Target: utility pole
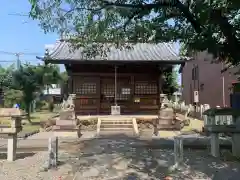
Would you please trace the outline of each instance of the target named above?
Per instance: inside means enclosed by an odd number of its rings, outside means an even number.
[[[18,52],[13,52],[1,51],[0,49],[0,54],[4,54],[17,56],[16,57],[16,68],[19,69],[20,69],[21,65],[21,63],[20,56],[25,55],[33,56],[37,56],[41,53],[32,53]],[[7,62],[9,62],[8,60]]]
[[[16,61],[17,69],[20,69],[21,63],[20,59],[20,55],[24,54],[22,53],[16,53],[15,55],[17,58],[17,63]]]

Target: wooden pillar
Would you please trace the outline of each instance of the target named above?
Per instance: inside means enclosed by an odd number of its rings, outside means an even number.
[[[136,108],[135,107],[134,97],[135,89],[135,84],[134,75],[131,75],[131,108],[132,106],[131,111],[135,113]]]
[[[74,81],[75,79],[72,72],[72,63],[70,66],[71,68],[68,73],[70,77],[70,93],[75,93],[74,85]]]
[[[161,107],[161,96],[159,95],[163,94],[162,88],[163,86],[163,74],[162,67],[160,70],[158,82],[158,95],[159,99],[158,102],[159,110]]]
[[[97,82],[97,105],[96,103],[97,109],[97,114],[99,115],[100,114],[101,104],[101,84],[102,86],[101,82],[101,78],[99,75]]]
[[[67,84],[67,94],[73,94],[74,93],[73,84],[74,77],[70,74],[69,75],[69,76]]]
[[[72,71],[70,67],[72,66],[70,65],[65,65],[65,66],[67,73],[68,77],[67,84],[67,88],[65,85],[65,89],[66,88],[64,93],[67,94],[73,94],[74,93],[73,90],[73,76]]]

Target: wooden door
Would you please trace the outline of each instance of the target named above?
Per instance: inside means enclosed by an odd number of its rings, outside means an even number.
[[[136,114],[155,114],[158,112],[159,104],[159,93],[158,82],[159,82],[157,77],[152,77],[144,76],[146,77],[141,76],[137,76],[136,78],[135,76],[134,89],[134,96],[133,100],[134,104],[133,106],[135,110]]]
[[[114,78],[108,78],[102,77],[100,83],[101,88],[100,93],[100,114],[110,114],[111,112],[111,106],[114,105],[115,89],[114,82]]]
[[[101,114],[111,114],[111,106],[115,105],[115,81],[114,77],[106,78],[107,77],[102,77],[101,80],[101,92],[100,110]],[[121,113],[123,113],[123,114],[129,111],[130,111],[132,96],[132,91],[130,81],[130,77],[118,77],[117,80],[117,103],[121,108]]]
[[[123,114],[127,114],[132,113],[132,104],[133,100],[132,97],[133,91],[131,83],[131,77],[121,77],[118,79],[117,88],[117,103],[121,108],[121,113]]]

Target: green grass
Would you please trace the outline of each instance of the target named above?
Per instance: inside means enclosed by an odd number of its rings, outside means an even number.
[[[31,117],[32,124],[28,123],[25,125],[23,125],[23,130],[21,131],[26,132],[30,132],[34,131],[39,130],[40,126],[40,123],[46,121],[53,116],[57,114],[52,112],[47,111],[43,111],[41,112],[37,112],[32,114]]]

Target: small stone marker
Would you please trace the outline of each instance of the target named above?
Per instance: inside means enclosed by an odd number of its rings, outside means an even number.
[[[48,168],[55,168],[57,167],[58,159],[58,137],[52,137],[50,138],[49,139],[48,149],[49,155]]]
[[[175,165],[174,165],[176,168],[183,163],[183,139],[180,135],[179,137],[175,137],[174,140],[174,155]]]
[[[219,134],[217,133],[211,133],[210,137],[211,151],[211,155],[215,157],[219,157],[220,156],[219,141]]]

